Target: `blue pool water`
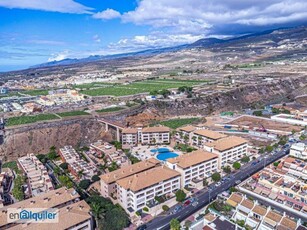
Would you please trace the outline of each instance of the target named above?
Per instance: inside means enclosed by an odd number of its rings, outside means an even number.
[[[154,153],[158,152],[161,153],[165,152],[169,152],[171,151],[167,148],[159,148],[155,149],[149,150]]]
[[[161,152],[163,153],[159,153],[157,156],[157,159],[162,161],[166,161],[167,159],[176,157],[179,155],[173,152]]]

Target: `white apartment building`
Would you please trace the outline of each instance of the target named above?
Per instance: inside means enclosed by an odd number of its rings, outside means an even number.
[[[22,157],[18,159],[18,164],[19,166],[27,177],[28,187],[26,193],[27,193],[31,196],[37,196],[54,189],[53,185],[50,178],[46,168],[38,159],[34,154],[29,154],[26,156]]]
[[[303,160],[307,160],[307,145],[304,143],[296,143],[292,144],[292,145],[290,149],[290,154],[288,155],[295,157],[295,158],[299,158]]]
[[[211,176],[215,172],[217,172],[219,167],[218,160],[218,155],[213,153],[207,152],[203,150],[197,150],[190,153],[184,154],[177,157],[173,158],[167,160],[166,165],[170,168],[177,171],[181,174],[181,185],[183,189],[186,186],[191,185],[194,181],[195,185],[200,180],[202,184],[202,180]]]
[[[210,142],[216,141],[222,138],[224,138],[228,136],[217,132],[206,129],[201,129],[193,132],[192,139],[192,145],[200,146],[204,146],[205,143]]]
[[[116,182],[119,180],[130,176],[158,166],[161,162],[153,158],[148,159],[148,160],[136,163],[136,164],[129,165],[108,173],[100,176],[101,195],[106,198],[116,198],[117,194],[117,189]]]
[[[248,147],[247,140],[246,140],[240,137],[234,136],[230,136],[223,138],[216,141],[204,143],[204,149],[207,151],[218,154],[220,163],[219,167],[223,167],[226,163],[232,163],[239,160],[240,159],[245,155],[247,154],[247,145]]]
[[[153,202],[156,196],[168,195],[174,194],[180,187],[180,173],[165,166],[160,166],[145,171],[122,179],[117,181],[117,199],[120,205],[129,213],[133,213],[140,210],[146,206],[151,202]]]
[[[272,120],[281,122],[294,125],[306,126],[307,124],[307,111],[304,111],[306,112],[295,114],[297,115],[281,114],[280,114],[272,116],[271,117]]]
[[[193,131],[197,129],[196,128],[195,126],[187,125],[189,126],[185,126],[180,128],[179,127],[177,131],[178,131],[175,136],[177,142],[180,143],[191,143],[193,132]]]
[[[123,129],[122,134],[122,144],[125,145],[125,144],[130,145],[136,145],[137,143],[146,144],[166,144],[170,142],[170,130],[168,127],[162,126],[159,126],[155,127],[151,127],[141,128],[143,127],[135,128],[131,128]]]

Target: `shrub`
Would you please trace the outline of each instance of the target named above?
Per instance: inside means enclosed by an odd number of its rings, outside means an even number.
[[[85,190],[89,187],[91,182],[90,181],[89,179],[85,179],[81,181],[80,180],[79,187]]]
[[[185,192],[182,190],[178,190],[175,195],[176,195],[176,201],[181,202],[185,200],[186,196]]]
[[[148,207],[144,207],[143,210],[145,212],[149,212],[149,208]]]
[[[163,211],[168,211],[169,209],[170,208],[166,205],[163,205],[162,208]]]
[[[213,181],[217,182],[221,180],[221,176],[220,173],[216,172],[214,174],[213,173],[211,177]]]

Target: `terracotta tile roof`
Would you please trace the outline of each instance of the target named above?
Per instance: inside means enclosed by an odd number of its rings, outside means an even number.
[[[153,158],[148,159],[148,160],[136,163],[131,165],[125,166],[119,169],[100,176],[101,180],[108,184],[113,183],[118,180],[132,175],[157,166],[161,162]]]
[[[158,166],[160,167],[153,168],[137,174],[122,179],[117,181],[116,183],[121,187],[122,187],[127,190],[130,190],[135,192],[140,190],[146,188],[163,181],[168,180],[175,177],[180,176],[180,173],[165,166]]]
[[[244,199],[241,204],[243,206],[249,209],[252,209],[254,205],[253,201],[246,199]]]
[[[243,198],[240,194],[236,193],[233,193],[227,201],[227,203],[228,203],[233,206],[236,207],[238,204],[239,203],[243,200]]]
[[[266,214],[267,210],[267,209],[261,206],[257,205],[252,209],[252,211],[261,216],[264,216]]]
[[[297,160],[295,158],[291,157],[287,157],[284,161],[284,162],[291,163],[295,162]]]
[[[213,140],[216,140],[227,137],[227,135],[222,134],[218,132],[213,131],[206,129],[199,129],[201,130],[197,130],[193,133],[199,135],[200,135]]]
[[[68,205],[59,209],[59,222],[57,223],[47,223],[49,224],[44,223],[26,224],[28,225],[23,224],[19,224],[9,229],[13,230],[22,230],[20,229],[32,230],[41,229],[39,230],[61,229],[68,229],[72,227],[88,220],[92,217],[89,213],[90,211],[90,206],[83,200],[78,202]]]
[[[137,134],[138,130],[135,128],[126,128],[122,130],[122,134]]]
[[[296,221],[293,220],[287,217],[284,217],[281,221],[280,225],[282,225],[283,226],[287,228],[285,229],[291,230],[295,230],[297,226],[297,225]]]
[[[182,168],[187,168],[200,163],[212,160],[219,157],[217,156],[219,155],[212,153],[208,152],[200,149],[192,152],[181,155],[177,157],[168,159],[167,161],[173,164],[176,164],[176,162],[178,166]]]
[[[224,151],[232,148],[237,147],[246,143],[248,141],[243,138],[235,136],[228,136],[230,137],[223,138],[210,143],[206,143],[205,145],[209,147],[215,147],[213,148],[219,151]]]
[[[282,219],[282,215],[279,215],[281,214],[274,212],[276,211],[269,211],[266,216],[266,218],[267,218],[276,222],[278,222]]]
[[[179,128],[180,131],[191,132],[195,130],[196,128],[196,127],[189,125],[182,127]]]
[[[170,128],[169,128],[165,126],[158,126],[154,127],[147,127],[142,129],[142,133],[148,133],[163,132],[170,132]]]
[[[46,208],[46,209],[50,208],[54,208],[67,202],[72,201],[80,197],[78,193],[73,189],[67,189],[63,187],[55,190],[52,190],[48,192],[35,197],[28,199],[0,208],[0,227],[7,224],[7,219],[6,215],[2,215],[2,211],[4,211],[8,208]]]

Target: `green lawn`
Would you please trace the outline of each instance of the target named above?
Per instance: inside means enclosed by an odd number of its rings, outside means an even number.
[[[178,128],[182,126],[190,124],[195,122],[200,121],[200,118],[183,118],[181,119],[173,119],[165,121],[160,122],[160,124],[171,128],[174,129]]]
[[[3,163],[2,168],[9,168],[13,170],[17,173],[18,173],[19,169],[18,170],[17,162],[16,161],[13,161],[9,162]]]
[[[104,96],[108,95],[113,96],[123,96],[136,94],[149,92],[158,90],[169,89],[175,88],[176,89],[182,86],[194,86],[203,83],[207,82],[208,81],[186,80],[188,81],[183,80],[167,79],[158,79],[156,80],[149,80],[131,83],[132,84],[122,85],[110,85],[103,87],[99,87],[91,89],[81,90],[81,93],[91,96]]]
[[[82,84],[78,85],[74,85],[73,88],[78,89],[87,89],[91,88],[104,87],[108,86],[113,85],[112,83],[98,82],[93,82],[91,83]]]
[[[77,116],[88,115],[90,114],[84,111],[71,111],[67,112],[58,113],[56,114],[62,117],[64,117]]]
[[[52,114],[38,114],[40,115],[30,116],[24,116],[14,117],[8,118],[6,125],[9,126],[19,125],[33,123],[40,121],[48,120],[52,120],[59,119],[56,115]]]
[[[102,109],[100,110],[96,110],[96,112],[103,113],[110,112],[114,112],[119,111],[124,109],[126,108],[120,107],[114,107],[110,108]]]
[[[29,91],[25,91],[21,92],[21,93],[33,96],[46,95],[48,95],[48,91],[50,90],[27,90]]]

